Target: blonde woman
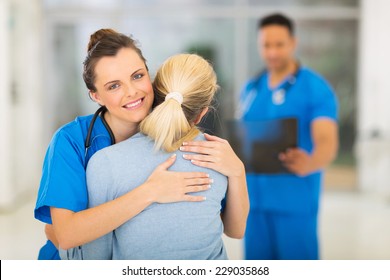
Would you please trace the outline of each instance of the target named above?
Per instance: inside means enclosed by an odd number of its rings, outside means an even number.
[[[185,172],[207,172],[213,181],[208,190],[193,195],[205,197],[204,201],[197,203],[181,202],[164,204],[160,203],[151,203],[139,214],[110,233],[81,247],[82,254],[76,258],[93,259],[228,259],[222,238],[223,233],[233,238],[243,238],[249,206],[243,163],[237,157],[229,164],[236,165],[237,175],[227,177],[216,171],[195,165],[181,149],[183,145],[193,140],[206,140],[196,126],[206,113],[218,88],[215,72],[209,63],[198,55],[188,54],[179,54],[168,59],[159,69],[154,82],[156,108],[140,123],[140,132],[127,140],[99,151],[92,157],[87,168],[87,182],[89,197],[89,207],[94,207],[121,196],[140,185],[160,163],[170,157],[177,158],[170,170]],[[228,146],[226,141],[216,138],[219,141]]]

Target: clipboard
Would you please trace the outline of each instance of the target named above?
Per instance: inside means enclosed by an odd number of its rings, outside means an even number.
[[[279,154],[286,151],[289,148],[294,148],[298,146],[298,120],[295,118],[281,118],[272,120],[260,121],[244,121],[232,120],[226,121],[223,130],[223,137],[228,140],[233,149],[239,158],[243,161],[247,173],[270,174],[292,174],[282,163],[279,159]]]

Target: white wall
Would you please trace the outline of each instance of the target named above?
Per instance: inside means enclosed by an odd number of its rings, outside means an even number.
[[[358,174],[359,186],[361,190],[366,191],[375,192],[386,195],[390,195],[390,33],[389,29],[390,23],[390,17],[388,12],[390,9],[390,1],[386,0],[361,0],[361,18],[359,84],[358,105],[358,141],[357,146]]]
[[[43,107],[42,82],[42,5],[42,0],[32,0],[28,1],[20,0],[0,0],[0,7],[0,113],[0,131],[4,132],[0,138],[0,153],[1,157],[0,166],[0,208],[6,208],[23,201],[23,197],[31,196],[38,189],[39,179],[42,162],[42,111]]]
[[[42,131],[43,119],[42,114],[43,110],[42,75],[43,62],[42,51],[42,43],[43,31],[42,26],[43,12],[41,0],[12,0],[14,16],[14,26],[12,34],[12,80],[16,95],[15,101],[12,110],[13,120],[13,142],[15,146],[12,154],[14,162],[13,168],[14,184],[13,188],[19,193],[33,192],[37,190],[41,171],[42,159]]]
[[[10,121],[9,123],[10,115],[10,101],[9,60],[9,4],[7,0],[2,0],[0,3],[0,57],[0,127],[1,134],[0,141],[0,208],[3,205],[8,203],[12,198],[10,179],[10,137]]]

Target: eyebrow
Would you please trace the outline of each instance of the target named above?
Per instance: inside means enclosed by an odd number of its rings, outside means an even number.
[[[131,74],[131,76],[138,72],[138,71],[143,70],[144,70],[144,68],[140,68],[138,69]]]
[[[118,80],[112,80],[114,81],[110,81],[103,85],[105,86],[111,83],[115,83],[120,81]]]
[[[104,86],[105,86],[111,83],[120,82],[119,80],[112,80],[114,81],[110,81],[104,84]],[[145,68],[140,68],[138,69],[131,74],[131,76],[138,72],[139,71],[144,69]]]

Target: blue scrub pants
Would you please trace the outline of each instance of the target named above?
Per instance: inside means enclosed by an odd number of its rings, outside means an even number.
[[[267,212],[256,210],[251,210],[248,217],[246,233],[244,238],[245,244],[245,259],[250,260],[314,260],[319,259],[317,231],[317,214],[294,214],[278,212]]]
[[[38,260],[60,260],[59,252],[58,251],[54,244],[50,241],[48,240],[44,246],[40,249],[38,257]]]

